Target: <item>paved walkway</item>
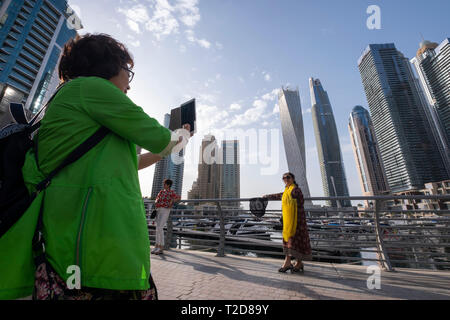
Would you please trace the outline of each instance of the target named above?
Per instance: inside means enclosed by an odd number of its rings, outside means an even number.
[[[159,256],[152,254],[151,263],[152,274],[158,289],[160,300],[245,300],[334,299],[342,300],[381,299],[450,299],[450,272],[412,269],[399,269],[395,272],[381,272],[381,289],[368,290],[367,285],[367,280],[370,275],[366,273],[366,267],[360,266],[325,263],[305,262],[305,271],[303,275],[286,273],[282,274],[277,272],[283,260],[260,258],[254,258],[229,255],[221,258],[212,253],[172,249]]]

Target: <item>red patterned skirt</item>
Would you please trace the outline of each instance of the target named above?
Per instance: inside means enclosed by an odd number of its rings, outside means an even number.
[[[33,300],[158,300],[156,287],[152,279],[151,274],[149,279],[150,287],[148,290],[115,290],[96,288],[91,288],[83,287],[79,290],[73,289],[74,290],[68,289],[65,281],[57,274],[48,261],[46,261],[39,264],[35,274],[35,285],[33,295]]]
[[[283,238],[283,250],[284,254],[292,256],[301,261],[306,260],[312,260],[312,252],[310,243],[310,239],[307,225],[306,220],[306,215],[304,210],[302,206],[298,205],[297,224],[296,233],[286,243]]]

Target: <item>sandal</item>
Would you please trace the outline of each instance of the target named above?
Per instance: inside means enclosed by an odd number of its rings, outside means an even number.
[[[278,272],[282,273],[286,273],[288,270],[292,270],[293,266],[292,264],[286,267],[283,267],[278,270]]]
[[[294,273],[304,273],[304,264],[302,263],[300,267],[301,268],[298,268],[292,267],[291,271],[292,275]]]
[[[158,255],[162,254],[162,250],[160,248],[156,248],[152,253],[152,254],[157,255]]]

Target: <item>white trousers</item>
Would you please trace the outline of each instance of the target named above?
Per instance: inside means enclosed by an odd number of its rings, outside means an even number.
[[[171,208],[157,208],[156,223],[156,245],[164,246],[164,231],[163,229],[168,219],[170,212]]]

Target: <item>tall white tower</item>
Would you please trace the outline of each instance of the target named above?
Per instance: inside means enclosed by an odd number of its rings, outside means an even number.
[[[304,131],[301,104],[298,88],[297,90],[291,90],[282,88],[279,93],[279,101],[280,115],[284,144],[289,171],[295,175],[296,181],[301,189],[304,197],[310,197],[310,193],[306,175],[306,161],[305,150]],[[312,205],[312,201],[305,201],[305,205]]]

